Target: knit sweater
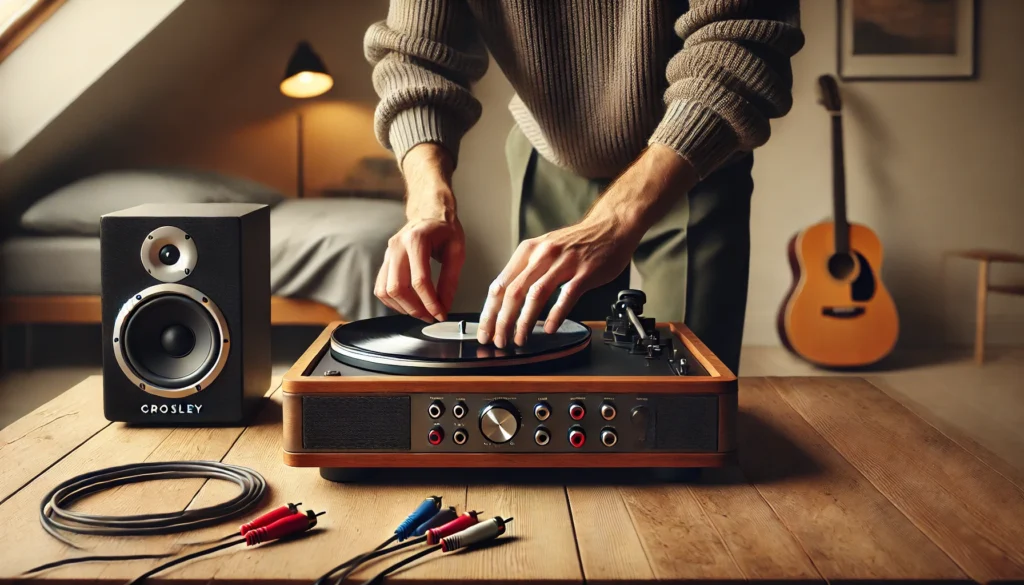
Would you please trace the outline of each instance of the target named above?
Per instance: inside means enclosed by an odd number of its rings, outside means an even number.
[[[373,66],[373,84],[381,99],[374,115],[377,139],[401,160],[413,146],[427,141],[445,146],[457,160],[461,137],[480,119],[481,107],[470,87],[487,72],[488,50],[516,92],[509,108],[518,125],[543,158],[587,178],[609,178],[622,172],[650,143],[666,144],[690,162],[702,179],[739,152],[749,152],[769,140],[771,119],[783,116],[792,106],[790,57],[803,47],[804,38],[799,26],[799,0],[500,0],[392,0],[387,20],[371,25],[364,38],[365,56]]]

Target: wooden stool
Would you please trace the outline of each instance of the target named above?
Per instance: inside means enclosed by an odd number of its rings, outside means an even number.
[[[979,271],[977,288],[976,328],[975,351],[975,361],[980,365],[984,360],[984,351],[987,304],[987,296],[989,292],[995,292],[1014,295],[1024,295],[1024,285],[990,284],[989,279],[989,267],[992,262],[998,262],[1024,264],[1024,255],[1003,251],[979,249],[968,250],[953,252],[952,255],[979,261]]]

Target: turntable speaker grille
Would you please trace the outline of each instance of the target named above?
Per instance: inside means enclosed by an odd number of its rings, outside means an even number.
[[[668,450],[679,449],[705,451],[716,451],[718,447],[718,419],[719,405],[717,396],[661,396],[657,402],[655,448]]]
[[[411,401],[409,396],[395,396],[313,397],[307,396],[302,398],[302,435],[304,448],[314,450],[356,450],[379,451],[409,450],[411,446],[410,429]]]

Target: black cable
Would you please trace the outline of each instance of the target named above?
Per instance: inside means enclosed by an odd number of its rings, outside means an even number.
[[[354,563],[360,564],[365,561],[366,556],[375,552],[380,551],[400,537],[396,534],[384,541],[376,547],[369,553],[363,553],[352,558],[336,566],[316,580],[313,585],[325,585],[334,573]],[[405,547],[398,547],[393,550],[397,550]],[[339,581],[335,581],[337,584]]]
[[[94,562],[103,561],[105,562],[116,561],[156,559],[166,558],[174,555],[169,553],[167,554],[150,554],[128,555],[94,556],[69,558],[44,564],[24,572],[25,575],[44,571],[61,566],[84,562]]]
[[[169,561],[147,572],[131,581],[128,585],[136,585],[143,582],[145,579],[173,566],[177,565],[192,559],[219,551],[246,542],[244,538],[243,538],[198,551]]]
[[[363,585],[372,585],[384,577],[393,572],[413,562],[441,549],[440,543],[418,553],[412,555],[386,568],[362,584]]]
[[[80,548],[62,536],[58,531],[64,531],[78,534],[116,536],[161,535],[194,530],[221,523],[230,518],[245,513],[259,504],[266,491],[266,482],[260,474],[248,468],[212,461],[178,461],[131,464],[94,471],[74,477],[58,485],[45,496],[40,506],[39,517],[43,529],[53,537],[74,548]],[[239,495],[228,501],[208,507],[174,512],[126,516],[101,516],[73,512],[66,507],[89,495],[123,485],[149,481],[192,478],[223,480],[235,483],[240,489]]]
[[[387,548],[378,547],[370,552],[359,555],[335,567],[326,573],[317,580],[313,585],[325,585],[329,579],[333,579],[333,585],[341,585],[347,577],[356,570],[363,564],[368,561],[402,549],[422,543],[426,541],[426,536],[421,536]],[[336,577],[331,577],[334,573],[346,568],[346,570]]]

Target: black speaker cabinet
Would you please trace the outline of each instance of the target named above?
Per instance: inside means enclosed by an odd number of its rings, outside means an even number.
[[[104,410],[108,420],[152,424],[226,424],[244,422],[259,405],[270,384],[270,229],[268,208],[261,204],[148,204],[102,216],[101,227]]]

